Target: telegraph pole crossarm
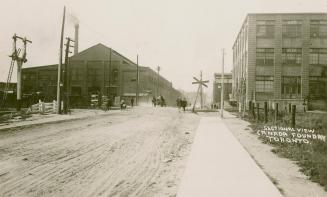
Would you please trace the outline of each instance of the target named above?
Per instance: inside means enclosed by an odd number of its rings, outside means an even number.
[[[71,46],[72,47],[75,47],[71,45],[70,46],[70,42],[74,42],[71,38],[67,37],[67,43],[64,45],[66,46],[65,53],[65,60],[63,72],[63,91],[64,95],[63,100],[64,100],[63,104],[64,104],[63,108],[64,110],[64,114],[66,114],[68,113],[69,105],[69,84],[68,73],[69,53],[73,53],[69,50]]]
[[[27,62],[26,55],[27,47],[27,43],[32,43],[32,41],[27,39],[26,37],[21,37],[14,34],[13,39],[13,52],[10,56],[12,59],[11,67],[8,75],[6,87],[7,89],[9,86],[9,84],[11,79],[12,71],[14,64],[15,60],[17,63],[17,102],[16,107],[17,111],[20,111],[21,107],[21,97],[22,93],[21,75],[22,75],[21,71],[23,63],[25,63]],[[22,55],[20,58],[19,54],[21,50],[22,49],[18,49],[17,51],[17,39],[20,39],[23,43],[23,50]],[[5,96],[4,99],[5,101]]]

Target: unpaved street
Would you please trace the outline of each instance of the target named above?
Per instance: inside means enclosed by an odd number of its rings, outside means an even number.
[[[195,131],[199,122],[199,116],[189,113],[180,113],[174,108],[162,108],[141,107],[118,113],[98,115],[85,119],[75,120],[58,123],[46,124],[8,131],[0,131],[0,196],[129,196],[175,196],[186,164],[186,158],[189,154]]]

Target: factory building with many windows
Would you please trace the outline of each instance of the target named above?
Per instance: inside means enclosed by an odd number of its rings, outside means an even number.
[[[136,80],[136,64],[127,58],[110,48],[102,44],[97,44],[69,58],[67,73],[68,73],[68,93],[70,102],[70,106],[74,107],[89,106],[90,102],[90,98],[92,94],[104,95],[109,97],[113,100],[124,98],[128,104],[131,99],[136,97],[136,89],[137,85]],[[22,75],[23,93],[26,95],[37,94],[41,95],[42,99],[49,101],[56,100],[58,64],[46,66],[23,68]],[[167,80],[154,71],[150,67],[139,66],[139,102],[151,103],[152,97],[157,97],[161,95],[165,98],[168,105],[175,105],[175,100],[180,96],[180,92],[173,88],[172,83]]]
[[[233,96],[241,106],[244,106],[250,101],[260,102],[265,101],[277,102],[282,105],[290,103],[299,105],[309,101],[309,106],[313,109],[327,109],[327,13],[289,13],[287,14],[248,14],[235,41],[233,48]]]

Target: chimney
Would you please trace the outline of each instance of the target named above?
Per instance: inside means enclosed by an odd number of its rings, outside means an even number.
[[[75,24],[75,35],[74,42],[75,40],[74,47],[74,54],[75,56],[78,52],[78,48],[79,40],[78,42],[79,37],[78,39],[79,33],[79,24],[77,24],[79,23]]]

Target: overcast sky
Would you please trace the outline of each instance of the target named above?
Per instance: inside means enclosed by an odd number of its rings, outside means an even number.
[[[114,49],[130,59],[136,61],[136,54],[139,54],[139,61],[141,65],[150,67],[154,69],[158,66],[162,67],[161,74],[173,83],[174,87],[189,91],[195,91],[196,87],[191,84],[193,76],[198,76],[201,69],[205,79],[213,80],[213,73],[221,71],[221,49],[225,48],[226,52],[225,61],[225,71],[230,72],[232,67],[232,46],[247,13],[276,12],[327,12],[327,0],[95,0],[89,1],[77,0],[1,0],[0,15],[1,20],[0,43],[0,81],[6,81],[10,63],[9,55],[12,49],[12,37],[15,32],[20,36],[25,36],[34,42],[28,46],[27,56],[28,61],[23,67],[37,66],[58,63],[59,44],[63,5],[67,6],[67,14],[65,36],[74,36],[73,29],[75,18],[79,19],[80,29],[79,45],[80,51],[98,43],[102,43]],[[206,90],[211,93],[212,88]],[[12,81],[17,81],[15,76]]]

